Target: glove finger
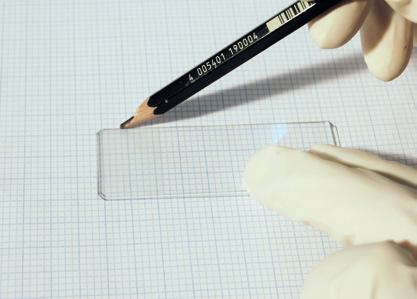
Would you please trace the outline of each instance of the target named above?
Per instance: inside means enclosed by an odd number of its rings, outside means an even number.
[[[389,81],[394,79],[400,75],[406,67],[410,59],[413,45],[412,23],[393,11],[390,6],[383,1],[377,0],[372,6],[366,19],[360,31],[361,36],[362,48],[365,60],[369,70],[374,76],[383,81]]]
[[[374,154],[356,149],[338,147],[326,144],[320,144],[312,147],[309,152],[324,159],[336,162],[344,165],[350,167],[367,169],[377,173],[400,183],[413,188],[417,188],[417,170],[409,166],[392,161],[388,161]]]
[[[408,299],[415,298],[416,293],[417,269],[417,262],[408,252],[392,241],[385,241],[376,243],[367,244],[345,248],[324,258],[311,272],[305,281],[301,296],[301,299],[318,299],[367,298],[389,299],[396,298]]]
[[[414,23],[417,23],[417,1],[415,0],[386,0],[386,2],[390,5],[392,9],[405,18]]]
[[[414,46],[417,47],[417,23],[415,24],[413,24],[413,32]]]
[[[335,8],[312,21],[308,25],[310,34],[315,43],[321,48],[326,49],[331,49],[339,47],[348,42],[359,30],[365,19],[370,7],[370,0],[348,0],[339,4]]]
[[[312,226],[327,234],[342,245],[346,246],[392,239],[397,242],[408,241],[413,244],[417,244],[417,209],[416,205],[417,195],[416,190],[396,182],[369,170],[348,167],[338,163],[321,158],[313,154],[293,149],[277,146],[269,146],[256,153],[248,162],[244,175],[245,186],[252,197],[268,208],[289,218]]]

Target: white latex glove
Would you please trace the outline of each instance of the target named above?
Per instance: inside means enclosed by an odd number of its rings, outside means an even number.
[[[413,30],[414,32],[414,40],[417,44],[417,0],[345,0],[333,9],[309,23],[309,29],[311,37],[320,48],[330,49],[340,47],[346,43],[360,30],[363,54],[368,68],[373,75],[379,79],[385,81],[393,80],[403,72],[409,62],[413,46]]]
[[[300,299],[417,299],[417,262],[410,253],[393,242],[387,241],[388,242],[374,243],[346,248],[327,257],[316,266],[310,273],[305,282]]]
[[[358,150],[340,148],[328,145],[319,145],[306,152],[279,146],[270,146],[256,153],[248,163],[244,175],[245,184],[251,196],[270,209],[294,220],[311,225],[328,234],[341,244],[349,247],[326,258],[309,274],[302,292],[301,299],[388,299],[396,298],[407,299],[417,299],[417,170],[399,163],[387,161],[373,154]]]
[[[270,146],[258,152],[249,160],[244,175],[245,184],[251,196],[268,208],[289,218],[312,226],[329,235],[342,245],[346,246],[390,240],[400,243],[405,241],[417,247],[417,170],[405,165],[387,161],[373,154],[358,150],[341,148],[329,145],[317,145],[308,152],[278,146]]]

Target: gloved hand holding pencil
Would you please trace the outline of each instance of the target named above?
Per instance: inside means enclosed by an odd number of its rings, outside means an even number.
[[[410,59],[413,47],[413,35],[414,37],[414,44],[417,45],[417,0],[346,0],[308,24],[311,37],[319,47],[326,49],[338,48],[348,42],[359,30],[361,39],[363,55],[368,68],[373,75],[379,79],[385,81],[389,81],[398,77],[405,69]]]

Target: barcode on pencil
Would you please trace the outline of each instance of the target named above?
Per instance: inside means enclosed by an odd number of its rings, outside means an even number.
[[[312,1],[310,2],[298,1],[279,14],[279,15],[274,18],[266,24],[269,30],[269,32],[271,32],[277,29],[311,6],[315,4],[317,2]]]

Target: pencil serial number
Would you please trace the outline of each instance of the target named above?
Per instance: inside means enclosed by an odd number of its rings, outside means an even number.
[[[248,37],[243,38],[236,43],[228,49],[231,54],[234,55],[247,47],[251,44],[258,40],[258,35],[257,37],[256,33],[251,33],[253,34],[246,36]]]
[[[217,68],[218,66],[219,65],[226,60],[226,56],[222,53],[221,53],[210,60],[203,64],[199,67],[197,67],[197,72],[198,76],[202,76],[204,74],[208,72],[213,68]],[[191,73],[190,76],[190,81],[191,79]]]
[[[252,44],[259,39],[255,32],[242,38],[231,45],[223,51],[217,54],[196,68],[195,68],[193,72],[188,74],[188,80],[189,80],[187,85],[194,82],[201,77],[205,75],[212,70],[218,67],[226,61]]]

